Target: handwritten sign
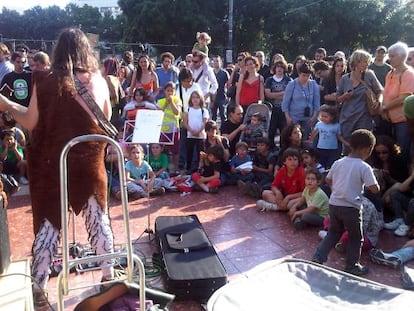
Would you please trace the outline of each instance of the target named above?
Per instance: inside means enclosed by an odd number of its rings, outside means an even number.
[[[148,110],[142,109],[137,112],[135,121],[135,125],[132,140],[132,142],[137,143],[158,143],[159,141],[164,114],[164,112],[160,110]]]

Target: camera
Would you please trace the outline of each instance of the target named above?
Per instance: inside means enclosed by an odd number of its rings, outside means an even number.
[[[310,112],[310,107],[308,106],[304,108],[304,116],[306,117],[310,117],[311,111]]]

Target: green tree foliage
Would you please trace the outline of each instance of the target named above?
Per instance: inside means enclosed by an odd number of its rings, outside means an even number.
[[[266,0],[233,0],[233,52],[263,50],[270,54],[277,48],[284,50],[288,60],[299,54],[303,54],[312,57],[316,47],[325,47],[330,54],[339,49],[349,53],[356,48],[374,49],[378,45],[389,45],[399,40],[407,42],[410,46],[414,46],[414,2],[394,0],[298,0],[281,1]],[[151,43],[160,52],[167,50],[183,55],[188,52],[195,41],[196,31],[207,31],[213,39],[210,49],[213,53],[223,53],[227,46],[229,11],[228,0],[117,0],[123,12],[120,16],[114,17],[108,14],[101,15],[97,9],[86,5],[81,8],[71,3],[64,9],[55,6],[47,8],[34,7],[21,14],[5,8],[0,12],[0,33],[3,38],[34,39],[54,39],[61,28],[69,26],[79,26],[85,31],[99,34],[101,40],[110,42]]]

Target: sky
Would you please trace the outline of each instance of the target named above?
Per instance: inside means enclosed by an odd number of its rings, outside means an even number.
[[[64,8],[69,2],[69,0],[19,0],[15,1],[5,0],[0,0],[0,10],[4,7],[8,8],[9,9],[16,10],[21,13],[25,10],[33,7],[38,5],[44,8],[50,6],[57,5],[62,8]]]

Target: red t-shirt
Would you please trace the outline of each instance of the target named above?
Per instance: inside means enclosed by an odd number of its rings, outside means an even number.
[[[303,167],[298,167],[292,176],[288,176],[286,167],[284,166],[279,169],[276,175],[272,184],[272,187],[277,187],[285,196],[291,194],[298,193],[303,191],[305,187],[305,171]]]

